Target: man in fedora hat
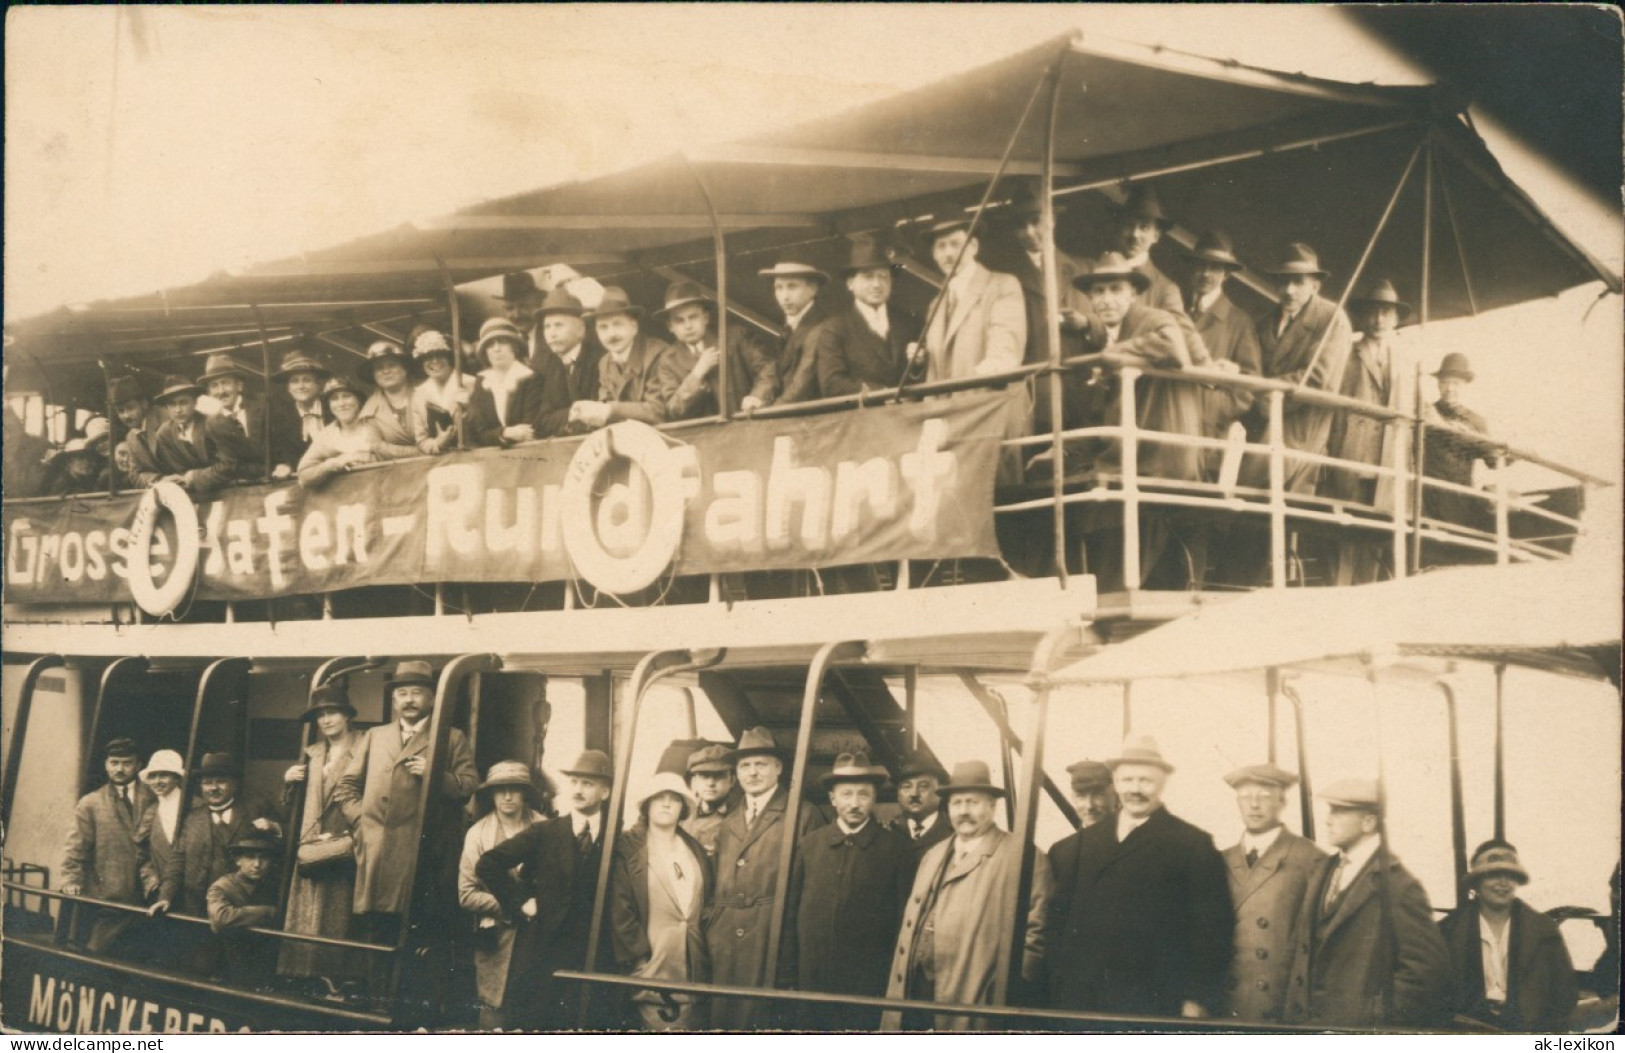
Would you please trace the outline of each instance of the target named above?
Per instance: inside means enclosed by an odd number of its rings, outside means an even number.
[[[444,753],[437,754],[437,780],[425,796],[422,782],[431,776],[430,757],[439,744],[430,740],[437,679],[428,661],[403,659],[383,687],[388,722],[369,728],[360,747],[355,750],[334,794],[354,833],[357,861],[353,908],[359,935],[374,942],[393,944],[400,938],[400,918],[416,888],[429,910],[414,912],[414,918],[427,934],[442,933],[455,915],[455,859],[462,840],[462,806],[480,782],[468,741],[459,728],[445,729]],[[388,971],[388,958],[371,956],[374,993],[380,993]],[[427,812],[420,811],[420,799],[427,802]]]
[[[503,317],[522,333],[524,347],[532,359],[539,349],[536,328],[536,314],[544,298],[542,290],[538,287],[534,275],[528,271],[520,271],[502,275],[502,293],[498,298],[502,304]]]
[[[1177,316],[1184,312],[1184,300],[1176,283],[1162,272],[1151,259],[1151,252],[1174,224],[1163,210],[1155,187],[1148,183],[1136,183],[1128,188],[1123,201],[1110,209],[1103,240],[1107,249],[1121,254],[1131,266],[1148,279],[1141,299],[1148,305]]]
[[[605,352],[595,337],[589,338],[584,307],[579,299],[560,283],[548,292],[536,314],[537,324],[546,347],[564,366],[568,404],[544,416],[543,427],[550,435],[586,430],[584,425],[570,423],[571,407],[578,401],[598,400],[600,389],[600,363]]]
[[[660,361],[670,350],[668,345],[641,332],[639,322],[644,310],[631,301],[623,288],[612,286],[605,288],[599,304],[588,316],[605,354],[599,362],[599,388],[596,399],[577,401],[570,407],[569,422],[587,429],[595,429],[623,420],[634,420],[653,425],[663,423],[668,419],[665,407],[659,396],[658,378]]]
[[[1571,1030],[1570,1017],[1578,1000],[1578,985],[1570,955],[1556,922],[1523,902],[1516,891],[1530,879],[1513,844],[1494,838],[1475,848],[1465,880],[1470,896],[1439,923],[1450,959],[1449,1009],[1457,1015],[1507,1032],[1559,1033]]]
[[[704,848],[709,858],[715,859],[717,837],[722,825],[743,799],[743,793],[734,782],[732,765],[728,759],[729,748],[722,745],[709,745],[690,752],[685,765],[687,783],[696,800],[696,808],[680,825]]]
[[[1423,886],[1385,849],[1381,821],[1377,780],[1356,778],[1334,781],[1318,796],[1327,803],[1325,837],[1337,853],[1321,862],[1312,876],[1300,911],[1286,1013],[1287,1022],[1354,1028],[1426,1027],[1438,1024],[1443,1017],[1449,977],[1448,954]]]
[[[292,475],[298,460],[290,458],[287,446],[294,429],[294,423],[286,405],[278,400],[257,400],[251,404],[245,397],[246,383],[253,375],[224,353],[208,356],[199,385],[218,405],[213,417],[233,423],[241,434],[241,459],[245,477],[252,478],[268,472],[271,478],[282,479]],[[266,464],[268,431],[270,464]]]
[[[1023,291],[1026,325],[1026,337],[1023,360],[1028,363],[1047,361],[1049,357],[1043,253],[1042,204],[1039,180],[1022,176],[1015,181],[1010,201],[990,216],[987,252],[981,257],[989,268],[1013,275]],[[1089,309],[1086,296],[1072,286],[1072,279],[1083,272],[1082,262],[1056,244],[1058,308],[1065,317],[1084,318]],[[1048,408],[1041,381],[1035,411],[1038,418],[1046,427]],[[1076,326],[1069,321],[1062,325],[1063,345],[1076,335]],[[1053,203],[1057,221],[1057,243],[1061,234],[1059,220],[1067,206],[1059,199]]]
[[[1474,463],[1481,460],[1492,466],[1502,448],[1488,438],[1488,426],[1484,417],[1464,404],[1463,399],[1467,387],[1475,378],[1469,359],[1464,353],[1452,352],[1445,355],[1438,370],[1434,374],[1440,398],[1431,406],[1432,416],[1424,416],[1428,424],[1438,423],[1444,427],[1428,427],[1424,441],[1423,475],[1465,487],[1473,486]],[[1488,502],[1470,495],[1435,487],[1425,487],[1422,507],[1426,516],[1466,526],[1484,528],[1492,518]]]
[[[487,851],[475,866],[476,876],[499,902],[506,917],[518,925],[502,1007],[511,1027],[549,1030],[610,1028],[617,1022],[608,1015],[610,999],[593,997],[587,1022],[580,1021],[581,987],[552,978],[554,970],[585,968],[604,841],[605,806],[612,787],[611,759],[602,751],[588,749],[564,772],[568,814],[534,825]],[[607,964],[611,959],[608,925],[604,926],[597,961]]]
[[[139,758],[134,740],[126,737],[109,739],[103,750],[106,784],[79,799],[74,808],[72,823],[63,852],[60,891],[69,896],[81,895],[137,906],[144,902],[138,833],[154,805],[154,795],[137,781]],[[81,915],[90,919],[83,936],[87,950],[104,953],[125,942],[134,914],[86,909]]]
[[[840,271],[854,302],[824,321],[810,337],[811,349],[816,356],[820,396],[825,398],[899,386],[907,372],[913,380],[923,375],[923,360],[910,358],[910,345],[917,331],[917,324],[890,307],[895,265],[883,247],[871,239],[854,240],[849,261]]]
[[[1122,806],[1114,820],[1085,828],[1071,850],[1053,858],[1056,882],[1047,947],[1049,962],[1049,1004],[1052,1008],[1175,1018],[1211,1016],[1222,1008],[1225,974],[1230,962],[1234,918],[1224,864],[1208,833],[1170,814],[1161,801],[1172,768],[1151,736],[1130,735],[1118,756],[1105,760]]]
[[[936,223],[927,230],[925,238],[934,262],[947,281],[927,311],[929,323],[920,340],[926,359],[926,380],[960,379],[1006,372],[1022,365],[1027,340],[1026,315],[1019,282],[1011,275],[991,271],[978,260],[982,236],[971,236],[969,216],[957,215]]]
[[[775,301],[785,316],[785,327],[774,356],[781,389],[778,400],[785,403],[807,401],[820,397],[816,356],[812,351],[811,334],[832,312],[823,294],[829,283],[829,274],[794,256],[781,258],[772,267],[760,270],[759,276],[772,278]]]
[[[197,410],[197,399],[203,393],[201,388],[180,376],[166,377],[163,389],[153,400],[168,416],[153,440],[154,455],[161,478],[180,484],[196,498],[206,497],[241,478],[254,474],[253,460],[248,457],[247,439],[236,422],[220,416],[206,416]]]
[[[1345,368],[1339,392],[1344,396],[1397,412],[1411,412],[1415,406],[1413,368],[1396,333],[1399,321],[1411,308],[1401,300],[1393,282],[1380,278],[1369,281],[1347,304],[1358,333]],[[1328,448],[1332,457],[1375,466],[1393,467],[1395,448],[1406,449],[1408,434],[1397,422],[1341,411],[1334,416]],[[1392,479],[1380,479],[1347,469],[1327,467],[1320,489],[1326,496],[1392,510]],[[1372,575],[1356,580],[1374,580]]]
[[[1183,290],[1185,307],[1203,341],[1213,368],[1221,372],[1259,376],[1262,368],[1255,320],[1230,299],[1223,288],[1229,276],[1243,269],[1229,237],[1221,231],[1207,231],[1184,253],[1187,263]],[[1214,387],[1202,391],[1203,433],[1211,438],[1224,438],[1231,424],[1247,412],[1253,404],[1253,393],[1239,389]],[[1209,456],[1208,477],[1216,473],[1216,458]]]
[[[323,385],[332,374],[328,368],[305,351],[296,349],[287,353],[271,378],[283,384],[283,394],[273,394],[271,424],[279,430],[273,434],[273,460],[295,466],[329,419],[321,396]]]
[[[772,986],[775,977],[789,966],[782,952],[778,964],[767,960],[770,929],[780,905],[775,902],[781,847],[785,836],[799,841],[818,821],[813,808],[800,809],[796,829],[788,830],[785,825],[788,795],[780,783],[784,765],[771,733],[764,727],[748,728],[728,756],[744,796],[739,806],[730,814],[719,829],[715,857],[717,884],[712,912],[706,923],[706,941],[712,959],[713,983],[754,987]],[[721,1030],[747,1030],[788,1026],[793,1016],[787,1009],[770,1003],[717,998],[712,1006],[712,1026]]]
[[[980,760],[958,763],[941,791],[954,835],[927,851],[915,875],[892,956],[885,997],[931,1000],[946,1006],[988,1004],[993,993],[1000,948],[1010,936],[1002,911],[1005,887],[1018,879],[1024,847],[1019,838],[995,826],[997,802],[1006,792],[992,783],[988,766]],[[1038,982],[1045,956],[1043,937],[1051,879],[1046,854],[1034,847],[1020,975],[1026,985]],[[970,1030],[988,1026],[984,1020],[945,1012],[935,1015],[889,1011],[883,1015],[882,1029]]]
[[[151,403],[137,378],[127,375],[114,381],[110,390],[110,401],[114,410],[113,427],[114,463],[120,488],[148,486],[162,477],[156,454],[155,438],[164,421],[162,410]]]
[[[777,366],[755,337],[742,324],[729,327],[727,350],[719,349],[715,325],[718,306],[694,281],[676,281],[667,288],[663,307],[655,316],[666,324],[674,342],[660,362],[656,373],[656,397],[662,402],[668,421],[748,413],[771,404],[778,392]],[[728,406],[719,406],[718,370],[727,369]]]
[[[1237,914],[1227,986],[1226,1014],[1243,1020],[1282,1021],[1295,944],[1295,928],[1310,879],[1326,855],[1310,841],[1287,830],[1281,820],[1286,791],[1297,783],[1297,776],[1269,763],[1239,767],[1223,777],[1234,790],[1244,830],[1240,841],[1222,852],[1229,874],[1229,888]]]
[[[907,840],[895,830],[883,827],[872,815],[878,792],[887,780],[885,768],[871,765],[865,753],[842,753],[820,783],[835,811],[835,822],[802,836],[793,862],[785,918],[786,955],[794,970],[794,983],[798,990],[880,997],[885,994],[888,963],[914,871]],[[879,1022],[879,1011],[808,1005],[800,1025],[812,1031],[873,1030]]]
[[[948,773],[927,754],[917,752],[905,757],[897,772],[897,802],[901,813],[895,825],[909,842],[911,865],[916,869],[926,853],[937,844],[953,835],[952,826],[943,813],[940,787],[949,781]]]

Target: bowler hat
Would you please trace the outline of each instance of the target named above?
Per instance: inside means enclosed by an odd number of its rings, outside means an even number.
[[[767,728],[760,726],[749,728],[742,734],[737,746],[727,754],[728,761],[734,764],[747,757],[764,755],[777,757],[781,756],[772,734]]]
[[[484,355],[488,345],[496,341],[505,340],[512,342],[516,346],[517,355],[522,358],[528,356],[528,343],[524,335],[513,323],[502,317],[494,317],[485,321],[481,328],[477,345],[477,354]]]
[[[202,395],[202,390],[198,385],[179,375],[170,375],[165,378],[163,390],[151,401],[155,403],[162,404],[177,396],[185,394],[195,397]]]
[[[642,317],[644,309],[632,302],[624,289],[617,286],[606,286],[603,291],[599,304],[590,311],[586,312],[584,316],[595,320],[620,314],[628,315],[634,318]]]
[[[1476,883],[1479,879],[1498,874],[1510,876],[1520,884],[1527,884],[1531,877],[1522,865],[1516,848],[1509,843],[1502,841],[1489,841],[1479,846],[1474,852],[1466,877],[1469,884]]]
[[[972,760],[955,764],[951,777],[946,784],[938,789],[943,801],[947,801],[950,796],[955,793],[978,792],[1001,798],[1006,795],[1006,791],[992,783],[989,766],[985,762]]]
[[[199,778],[213,776],[240,777],[241,773],[240,767],[231,753],[224,752],[204,753],[202,760],[192,774]]]
[[[1116,280],[1128,280],[1138,292],[1144,292],[1151,284],[1149,277],[1131,265],[1125,256],[1115,251],[1108,251],[1093,259],[1085,262],[1086,271],[1073,279],[1073,286],[1079,290],[1086,292],[1097,283]]]
[[[365,401],[368,396],[367,389],[357,381],[340,375],[336,375],[329,378],[323,386],[320,397],[325,406],[333,395],[340,392],[348,392],[361,401]]]
[[[1133,735],[1125,739],[1118,756],[1103,761],[1106,767],[1115,773],[1118,767],[1127,764],[1140,764],[1158,767],[1170,773],[1175,769],[1163,756],[1155,739],[1148,735]]]
[[[269,834],[254,830],[240,835],[230,843],[226,850],[228,855],[234,856],[246,853],[262,854],[275,856],[279,850],[279,841]]]
[[[638,802],[639,811],[647,815],[647,805],[656,797],[665,793],[673,794],[679,797],[683,803],[682,818],[686,818],[695,808],[696,800],[681,777],[673,772],[660,772],[655,775]]]
[[[114,407],[133,401],[146,399],[138,379],[124,375],[113,382],[110,392],[110,401]]]
[[[215,354],[207,357],[203,373],[198,382],[206,388],[213,380],[233,376],[245,381],[251,377],[250,373],[235,362],[228,354]]]
[[[853,242],[848,261],[840,270],[844,277],[861,271],[875,269],[892,269],[898,266],[887,249],[875,240],[866,238]]]
[[[690,753],[687,760],[686,769],[688,775],[704,772],[727,772],[732,770],[728,758],[728,747],[720,745],[709,745]]]
[[[513,787],[523,790],[533,805],[537,803],[539,794],[532,777],[530,766],[522,761],[513,760],[497,761],[489,768],[485,780],[476,788],[477,793],[504,787]]]
[[[1364,306],[1391,306],[1397,309],[1402,316],[1411,312],[1411,306],[1400,298],[1394,284],[1386,278],[1379,278],[1367,282],[1356,296],[1350,298],[1348,304],[1352,309]]]
[[[563,774],[580,777],[597,779],[611,783],[613,776],[610,759],[604,751],[595,749],[587,749],[579,755],[573,766],[563,769]]]
[[[667,287],[663,307],[653,313],[656,318],[665,318],[678,307],[696,303],[708,305],[714,309],[716,305],[715,300],[707,295],[698,283],[684,280],[675,282]]]
[[[123,758],[134,758],[140,756],[134,739],[129,737],[117,737],[108,740],[104,748],[104,756],[108,758],[118,757]]]
[[[162,749],[154,752],[139,775],[143,782],[150,783],[152,776],[165,773],[174,775],[181,779],[185,778],[184,762],[178,752],[170,749]]]
[[[1468,358],[1465,354],[1458,352],[1451,352],[1445,355],[1438,370],[1431,375],[1436,378],[1457,377],[1471,382],[1475,377]]]
[[[1294,242],[1289,245],[1280,262],[1274,266],[1265,270],[1266,274],[1277,276],[1306,275],[1324,278],[1330,275],[1322,268],[1316,250],[1305,242]]]
[[[535,313],[536,318],[540,319],[552,314],[564,314],[579,318],[583,317],[585,311],[581,301],[562,285],[558,285],[548,292],[541,306]]]
[[[294,350],[284,356],[279,367],[272,375],[273,380],[284,380],[297,373],[306,372],[322,377],[331,376],[331,370],[304,351]]]
[[[868,783],[878,788],[888,780],[888,773],[884,767],[870,765],[868,754],[861,752],[839,754],[831,771],[820,779],[820,786],[827,792],[840,783]]]
[[[1130,187],[1124,200],[1115,210],[1117,216],[1154,221],[1163,231],[1172,227],[1172,222],[1163,211],[1155,187],[1149,184],[1141,183]]]
[[[345,689],[338,682],[329,682],[316,687],[311,693],[306,710],[301,714],[300,721],[313,721],[322,711],[335,710],[345,713],[352,720],[356,717],[357,711],[349,700]]]
[[[1277,786],[1283,789],[1289,788],[1297,783],[1299,778],[1297,774],[1286,771],[1271,763],[1265,763],[1239,767],[1223,776],[1225,782],[1234,789],[1246,783],[1257,783],[1265,785]]]
[[[949,777],[945,769],[931,757],[921,751],[907,756],[899,767],[897,777],[899,782],[917,777],[929,775],[937,780],[939,784],[946,783]]]
[[[1374,813],[1378,811],[1378,787],[1376,779],[1349,778],[1332,782],[1316,795],[1333,807],[1362,810]]]
[[[812,279],[820,284],[829,282],[829,274],[803,261],[790,257],[783,257],[771,267],[758,271],[759,275],[766,277],[803,277]]]
[[[1209,231],[1201,234],[1191,248],[1185,252],[1186,256],[1194,260],[1217,264],[1230,270],[1239,270],[1244,266],[1235,256],[1232,240],[1221,231]]]
[[[1023,178],[1016,182],[1011,198],[1007,206],[999,214],[1010,221],[1021,221],[1042,216],[1043,206],[1041,182],[1035,178]],[[1067,210],[1065,203],[1052,197],[1052,209],[1058,215]]]
[[[437,684],[430,662],[419,660],[405,660],[398,663],[393,676],[385,682],[384,689],[386,696],[399,686],[426,686],[432,688]]]
[[[1081,793],[1089,790],[1112,785],[1112,771],[1103,763],[1091,760],[1082,760],[1067,766],[1066,770],[1071,778],[1072,791]]]
[[[502,292],[499,299],[508,302],[518,301],[528,296],[538,295],[542,292],[537,286],[533,275],[527,271],[521,271],[502,275]]]
[[[378,340],[369,345],[366,354],[366,359],[361,363],[359,370],[367,382],[375,385],[374,372],[377,365],[389,360],[393,360],[405,367],[410,375],[414,364],[411,358],[399,344],[391,340]]]

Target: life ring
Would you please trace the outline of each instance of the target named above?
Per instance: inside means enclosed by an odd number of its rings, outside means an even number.
[[[622,421],[591,434],[576,451],[569,465],[561,495],[561,515],[565,548],[578,573],[597,589],[613,594],[634,593],[655,583],[672,562],[680,544],[684,523],[684,500],[680,465],[659,432],[642,422]],[[593,511],[594,487],[605,468],[616,458],[626,458],[639,468],[649,480],[652,496],[648,533],[634,551],[623,557],[608,552],[598,534]]]
[[[196,508],[184,489],[172,481],[161,481],[152,485],[143,493],[130,527],[131,538],[127,559],[127,580],[132,598],[142,610],[154,616],[168,615],[179,606],[193,586],[200,556],[199,523]],[[153,582],[150,551],[160,506],[174,517],[177,537],[174,563],[161,588]]]

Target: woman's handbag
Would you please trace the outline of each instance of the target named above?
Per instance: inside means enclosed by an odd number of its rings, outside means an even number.
[[[338,803],[335,797],[320,813],[301,837],[296,854],[298,873],[305,878],[319,878],[332,875],[347,865],[354,865],[355,841],[351,831],[335,834],[321,829],[329,808]]]

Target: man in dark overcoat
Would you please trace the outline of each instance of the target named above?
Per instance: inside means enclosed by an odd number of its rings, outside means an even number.
[[[1049,963],[1049,1004],[1052,1008],[1174,1018],[1214,1015],[1222,1004],[1225,973],[1229,964],[1233,914],[1224,864],[1209,834],[1169,813],[1160,799],[1172,768],[1149,735],[1127,739],[1119,756],[1107,760],[1122,807],[1115,819],[1086,828],[1075,841],[1058,843],[1051,860],[1056,885],[1050,907],[1046,959]]]
[[[60,890],[66,895],[81,895],[134,905],[144,903],[137,835],[155,804],[154,794],[135,779],[140,763],[134,740],[120,737],[107,742],[103,756],[107,783],[78,800],[63,855]],[[86,948],[94,953],[106,952],[125,935],[138,915],[83,907],[80,916],[89,919],[83,936]]]
[[[855,242],[847,265],[841,269],[853,302],[824,321],[811,337],[817,365],[820,396],[825,398],[896,387],[908,374],[911,380],[923,379],[924,358],[917,359],[911,367],[908,348],[917,335],[917,322],[890,307],[895,265],[881,245],[867,240]]]
[[[167,418],[151,441],[157,468],[162,478],[178,483],[195,498],[207,497],[222,488],[253,473],[253,465],[247,462],[247,438],[234,420],[220,416],[206,416],[197,411],[197,399],[203,390],[181,376],[168,376],[163,389],[153,401],[165,411]]]
[[[885,768],[870,766],[866,753],[840,754],[831,772],[820,781],[836,813],[836,822],[806,834],[799,842],[788,892],[786,939],[787,956],[794,965],[795,986],[800,990],[882,997],[886,992],[889,960],[914,873],[909,844],[898,831],[882,826],[872,815],[877,792],[887,779]],[[813,1031],[874,1030],[880,1022],[879,1010],[807,1005],[801,1026]]]
[[[779,402],[806,402],[820,397],[816,356],[811,339],[812,332],[832,313],[825,291],[830,277],[823,271],[795,257],[785,257],[758,274],[772,279],[775,299],[785,316],[785,329],[774,352],[780,386]]]
[[[952,825],[943,813],[939,788],[948,782],[948,773],[927,755],[916,752],[904,759],[897,773],[897,800],[901,813],[894,824],[908,841],[911,868],[916,870],[922,858],[933,846],[953,836]]]

